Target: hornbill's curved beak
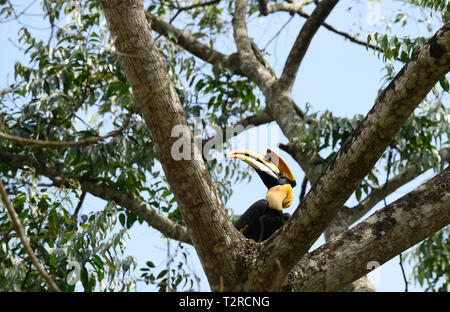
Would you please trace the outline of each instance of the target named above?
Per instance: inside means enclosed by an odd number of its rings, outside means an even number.
[[[292,202],[293,195],[292,194],[292,187],[295,187],[296,182],[291,170],[282,158],[270,149],[267,150],[267,154],[263,156],[245,149],[238,149],[231,152],[226,156],[229,158],[236,158],[242,160],[254,168],[268,189],[269,190],[266,196],[266,198],[269,202],[281,199],[280,203],[281,207],[272,207],[278,209],[289,207]],[[274,204],[274,206],[278,206],[278,204]],[[278,198],[276,200],[272,198]]]

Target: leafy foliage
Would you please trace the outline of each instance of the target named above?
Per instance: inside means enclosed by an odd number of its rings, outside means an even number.
[[[57,284],[64,291],[74,291],[78,281],[84,291],[103,290],[131,290],[136,288],[135,281],[129,277],[129,272],[132,267],[136,267],[136,260],[132,257],[123,257],[126,233],[125,229],[112,233],[117,224],[117,209],[111,202],[103,210],[83,216],[78,220],[64,207],[71,206],[78,194],[77,190],[67,189],[53,190],[37,185],[37,179],[31,173],[27,176],[23,175],[23,179],[28,178],[32,181],[32,185],[22,186],[10,191],[16,195],[13,202],[16,211],[30,239],[32,248],[49,273],[54,276]],[[20,241],[10,229],[11,225],[5,211],[1,210],[0,215],[1,246],[0,251],[0,288],[7,291],[41,291],[45,290],[42,279],[32,266]]]
[[[1,151],[31,157],[84,179],[94,179],[141,198],[175,222],[184,224],[173,196],[161,171],[148,130],[141,116],[135,113],[133,96],[113,45],[98,1],[69,2],[59,1],[42,1],[41,9],[51,29],[49,38],[40,39],[28,26],[21,27],[18,33],[18,43],[23,49],[26,61],[17,62],[14,67],[14,82],[0,91],[0,131],[18,137],[46,140],[75,141],[98,136],[120,127],[130,118],[128,127],[119,135],[93,145],[64,148],[32,148],[8,141],[0,141]],[[131,290],[136,288],[136,279],[129,274],[138,266],[133,257],[123,257],[125,233],[137,222],[143,223],[134,213],[109,203],[105,209],[78,218],[72,214],[81,195],[76,181],[72,181],[71,188],[59,190],[46,179],[29,171],[0,166],[0,173],[7,185],[15,185],[8,192],[29,235],[36,238],[31,243],[39,259],[64,291],[73,291],[78,280],[85,291],[100,290]],[[248,81],[238,80],[223,68],[215,68],[211,74],[200,73],[194,57],[185,55],[173,41],[164,39],[158,42],[168,71],[189,116],[195,117],[209,110],[207,122],[201,125],[203,129],[219,123],[223,128],[231,117],[247,112],[239,106],[240,101],[255,110],[259,104],[252,91],[253,85]],[[2,238],[2,290],[45,290],[45,285],[29,262],[3,212],[0,219]],[[217,17],[224,9],[215,6],[188,11],[193,21],[191,28],[199,27],[194,33],[195,37],[205,39],[204,29],[212,36],[219,34],[224,26]],[[211,160],[207,164],[224,203],[231,194],[231,183],[226,177],[236,175],[235,164],[226,164]],[[187,270],[181,275],[182,281],[172,272],[157,273],[160,279],[167,279],[169,275],[176,278],[169,288],[192,287],[192,278]],[[1,18],[22,21],[16,5],[5,0],[1,5]],[[196,78],[214,86],[192,91],[184,89]],[[149,6],[162,16],[174,11],[168,3]],[[201,93],[215,93],[217,99],[207,99],[209,105],[196,105]],[[225,90],[221,86],[222,81],[229,82]],[[220,91],[227,91],[226,95],[219,96]],[[189,256],[186,249],[182,257]]]
[[[194,279],[190,278],[190,274],[186,270],[188,256],[182,244],[178,244],[174,254],[169,257],[166,266],[157,273],[158,269],[153,262],[149,261],[146,262],[146,267],[140,269],[142,272],[141,277],[146,284],[155,284],[160,292],[172,291],[176,291],[180,289],[180,287],[184,288],[188,286],[188,289],[192,290],[194,286]],[[175,267],[172,266],[177,258],[181,258]],[[170,251],[170,243],[167,244]],[[181,257],[178,255],[181,251]]]
[[[64,148],[35,148],[4,140],[0,141],[0,150],[11,154],[32,157],[44,165],[53,166],[80,178],[102,182],[116,189],[136,196],[176,223],[184,224],[175,200],[163,174],[148,130],[142,117],[137,113],[132,93],[109,34],[99,1],[41,1],[39,9],[49,30],[44,38],[33,28],[22,22],[23,13],[19,3],[3,0],[0,4],[0,21],[16,21],[19,28],[17,45],[23,50],[23,57],[14,66],[14,81],[0,90],[0,131],[18,137],[45,140],[77,141],[102,135],[120,127],[129,119],[129,125],[121,134],[92,145]],[[197,277],[190,272],[187,263],[189,253],[182,243],[168,257],[167,266],[154,265],[155,259],[148,259],[145,266],[137,263],[135,258],[125,255],[127,231],[142,220],[129,211],[110,202],[100,209],[78,216],[74,211],[81,198],[80,188],[75,178],[65,187],[59,187],[29,168],[10,168],[0,164],[0,173],[37,256],[63,291],[112,291],[136,289],[138,280],[153,285],[160,291],[191,290]],[[191,127],[200,129],[200,137],[205,139],[230,124],[264,109],[261,92],[250,79],[236,76],[225,66],[205,67],[203,62],[184,51],[173,36],[162,37],[154,34],[169,74],[178,94]],[[442,95],[450,90],[448,80],[444,77],[433,91],[434,98],[429,97],[408,121],[391,145],[394,154],[392,168],[393,172],[400,172],[410,165],[437,169],[440,164],[438,151],[448,140],[450,111],[442,102]],[[178,26],[208,47],[227,46],[231,32],[230,25],[233,1],[219,1],[210,5],[200,5],[188,10],[180,10],[180,1],[165,0],[161,1],[143,1],[147,10]],[[0,289],[7,291],[45,291],[46,286],[29,261],[4,211],[0,209]],[[358,114],[351,118],[337,117],[331,112],[315,112],[308,107],[305,114],[308,136],[301,142],[305,148],[312,147],[318,150],[325,161],[317,165],[316,171],[320,173],[362,119]],[[426,38],[403,38],[385,33],[371,32],[367,43],[374,43],[380,48],[379,57],[391,68],[385,80],[390,81],[395,73],[394,63],[399,59],[406,63],[424,43]],[[447,232],[429,238],[413,256],[418,264],[415,274],[421,285],[426,282],[433,289],[437,287],[434,279],[448,268],[440,262],[447,251],[435,249],[449,237]],[[249,171],[233,162],[222,161],[220,157],[205,160],[221,199],[225,204],[232,194],[231,183],[251,178]],[[358,201],[378,186],[383,173],[373,169],[355,192]],[[423,7],[447,21],[449,17],[449,4],[445,1],[423,1],[405,1]],[[391,23],[404,26],[411,17],[399,10]],[[259,11],[258,1],[250,1],[249,16],[255,18]],[[140,278],[133,277],[133,271],[139,267],[141,272]],[[236,218],[231,209],[226,209],[230,219]],[[223,150],[217,147],[215,156],[223,155]]]

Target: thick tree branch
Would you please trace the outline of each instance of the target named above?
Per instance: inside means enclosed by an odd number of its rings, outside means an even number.
[[[116,38],[115,43],[116,49],[124,54],[121,58],[124,70],[151,134],[158,157],[175,197],[191,238],[206,274],[212,290],[231,289],[235,286],[236,276],[235,265],[236,241],[239,236],[228,219],[222,204],[198,148],[195,144],[185,117],[183,109],[176,92],[166,71],[158,49],[153,39],[141,0],[101,0],[112,36]],[[182,130],[188,138],[188,142],[192,149],[188,160],[175,157],[172,150],[179,138],[171,135],[174,129]]]
[[[235,7],[235,12],[233,16],[232,22],[234,31],[234,37],[236,44],[237,49],[240,54],[242,58],[254,58],[254,57],[251,45],[252,45],[250,38],[248,37],[246,21],[247,8],[248,4],[246,0],[236,0]]]
[[[263,289],[270,289],[280,283],[286,274],[307,251],[333,219],[338,211],[374,165],[416,107],[431,89],[450,69],[450,23],[447,23],[418,51],[409,63],[405,65],[379,97],[375,105],[358,127],[343,145],[334,158],[313,186],[304,200],[288,222],[270,238],[262,244],[261,255],[266,260],[263,267],[258,267],[259,274],[254,281],[249,281],[249,288],[254,287],[256,283],[262,283]],[[278,271],[279,275],[277,279],[267,277]],[[268,280],[272,281],[270,285],[263,283]]]
[[[37,174],[45,176],[52,180],[56,186],[73,187],[73,183],[68,183],[72,180],[78,182],[82,190],[107,201],[114,201],[119,205],[132,212],[145,221],[152,227],[156,229],[166,236],[187,243],[191,243],[190,238],[185,228],[169,219],[154,209],[147,203],[139,198],[124,191],[122,191],[103,182],[76,176],[55,166],[47,166],[44,161],[40,161],[33,158],[20,155],[14,155],[6,152],[0,151],[0,163],[12,168],[21,169],[25,166],[30,167],[35,169]]]
[[[317,0],[302,0],[302,1],[290,3],[280,2],[272,4],[267,5],[266,1],[259,1],[260,11],[261,9],[261,14],[266,15],[276,12],[282,11],[287,12],[294,14],[300,11],[306,5],[314,2]]]
[[[429,169],[430,169],[430,166],[421,166],[411,165],[403,171],[389,180],[387,183],[374,190],[362,201],[356,206],[352,208],[346,210],[346,217],[350,225],[358,220],[379,202],[383,200],[386,197],[394,192],[399,188],[411,181]],[[441,159],[445,162],[450,162],[450,154],[445,154],[446,148],[444,148],[438,153],[442,155]]]
[[[351,208],[347,209],[347,215],[349,219],[349,225],[357,221],[374,207],[378,203],[402,186],[415,179],[419,175],[426,171],[425,168],[420,168],[417,166],[410,166],[400,173],[392,178],[385,184],[374,190],[362,201],[356,206]]]
[[[307,19],[299,33],[295,42],[291,50],[284,66],[283,72],[278,82],[283,90],[291,90],[299,68],[304,56],[305,55],[311,41],[319,28],[331,12],[335,5],[337,4],[338,0],[321,0],[309,18]]]
[[[337,291],[352,281],[357,279],[396,256],[401,252],[413,246],[450,223],[450,166],[444,171],[393,203],[380,210],[353,228],[343,233],[304,257],[295,267],[289,277],[290,288],[299,291]]]
[[[120,191],[112,187],[101,181],[81,180],[80,183],[82,189],[92,194],[93,195],[108,201],[113,201],[117,204],[129,210],[147,222],[152,227],[161,232],[164,236],[191,244],[190,238],[185,228],[169,219],[154,209],[146,202],[133,195],[126,192]],[[59,182],[58,178],[53,178],[55,182]]]
[[[356,222],[379,202],[402,186],[411,181],[430,168],[426,167],[421,167],[413,165],[408,167],[402,172],[389,180],[387,184],[376,189],[370,194],[358,205],[352,208],[345,206],[341,207],[341,208],[333,220],[324,232],[325,238],[327,242],[347,230],[352,224]],[[365,276],[344,287],[343,291],[375,291],[375,289],[369,282]],[[444,163],[450,161],[450,154],[446,154],[447,148],[442,148],[439,153]]]
[[[235,128],[237,126],[249,127],[247,126],[257,126],[272,122],[274,120],[273,117],[264,110],[256,114],[245,117],[239,121],[234,124]]]
[[[160,18],[146,11],[147,18],[150,20],[152,29],[161,35],[168,37],[170,33],[176,39],[176,43],[195,56],[210,64],[215,65],[220,63],[226,66],[232,70],[234,74],[245,76],[247,75],[240,69],[240,60],[238,54],[226,55],[214,49],[213,49],[202,43],[186,32],[181,30]]]
[[[12,225],[14,229],[18,235],[24,247],[24,249],[29,256],[31,261],[36,268],[39,274],[44,280],[50,289],[55,292],[62,292],[52,278],[47,272],[37,258],[34,253],[29,243],[29,238],[28,238],[21,222],[16,213],[14,208],[11,203],[9,199],[1,179],[0,180],[0,194],[5,208],[10,218]]]
[[[235,12],[233,16],[232,23],[234,32],[233,33],[238,52],[241,62],[240,67],[242,72],[245,72],[249,78],[253,80],[260,88],[264,92],[271,84],[275,82],[275,78],[267,68],[257,60],[252,48],[252,40],[248,37],[246,19],[248,0],[235,0]]]

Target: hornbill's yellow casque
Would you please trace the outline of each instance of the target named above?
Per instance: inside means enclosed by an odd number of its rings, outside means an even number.
[[[288,213],[282,213],[282,209],[290,206],[293,199],[293,193],[292,189],[296,184],[295,180],[291,171],[282,158],[268,148],[267,155],[263,157],[253,152],[243,149],[239,149],[233,151],[226,156],[229,158],[236,158],[242,160],[254,168],[268,189],[265,199],[260,200],[251,205],[244,214],[240,217],[234,227],[241,232],[245,237],[250,238],[258,242],[263,241],[270,237],[277,229],[281,227],[290,216]]]

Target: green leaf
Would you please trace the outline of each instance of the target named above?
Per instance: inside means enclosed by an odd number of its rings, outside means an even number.
[[[358,202],[362,199],[361,198],[362,193],[361,188],[357,188],[355,191],[355,195]]]
[[[161,278],[167,274],[167,270],[162,270],[158,275],[156,278],[156,279],[160,279]]]
[[[445,76],[439,81],[439,82],[441,86],[444,91],[448,92],[450,91],[450,87],[449,82]]]
[[[120,224],[124,227],[126,222],[126,218],[125,214],[120,214],[119,216],[119,220]]]
[[[432,91],[436,98],[439,98],[439,91],[437,87],[437,85],[435,85],[434,87],[433,85]]]

